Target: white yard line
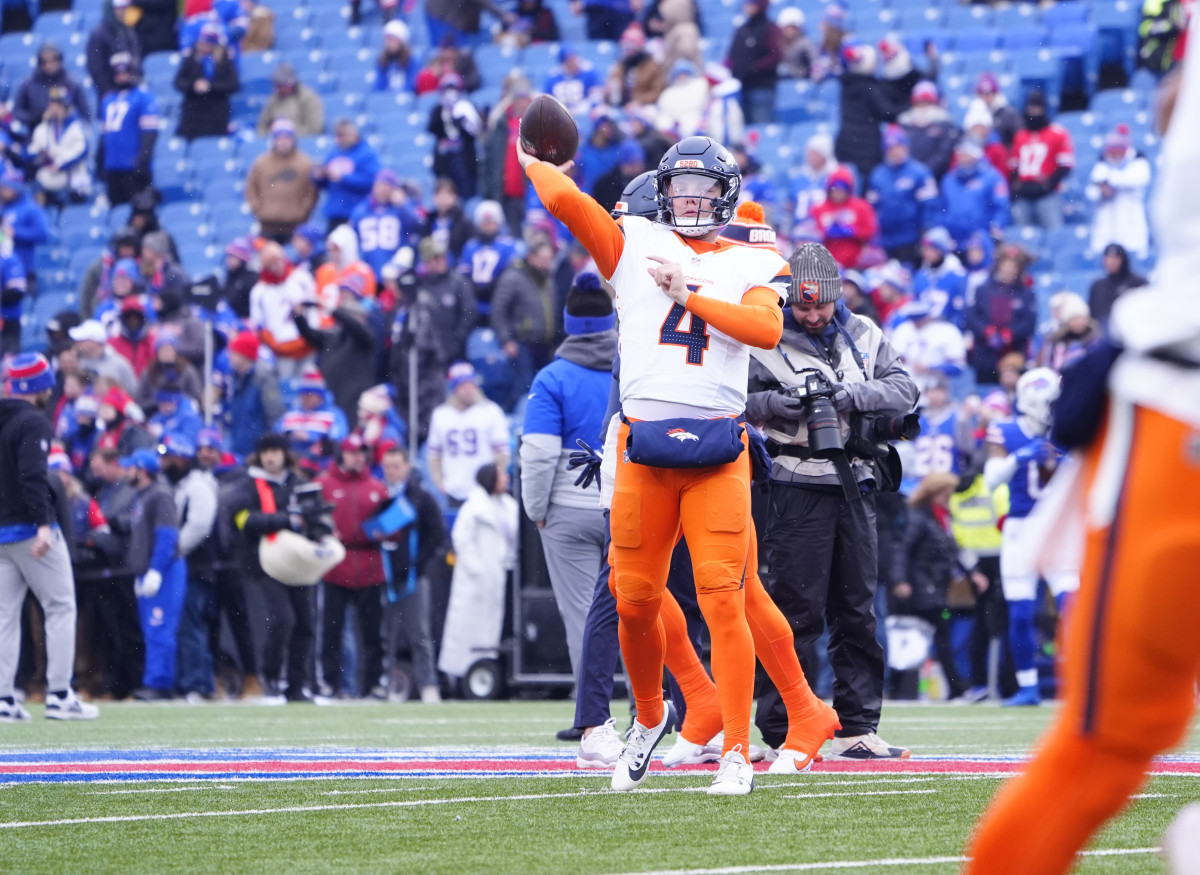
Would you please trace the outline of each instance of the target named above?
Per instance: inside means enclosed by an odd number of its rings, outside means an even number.
[[[785,794],[782,798],[793,799],[836,798],[844,797],[910,795],[924,795],[935,794],[939,791],[932,789],[909,789],[907,790],[896,790],[834,793],[836,792],[798,794]]]
[[[743,875],[762,872],[792,872],[857,869],[959,864],[970,860],[965,856],[941,856],[920,858],[895,858],[872,860],[848,860],[785,864],[752,865],[709,868],[662,870],[623,874],[628,875]],[[1102,857],[1158,854],[1162,849],[1158,847],[1125,849],[1106,849],[1083,851],[1080,856],[1093,856]]]
[[[0,829],[17,829],[103,823],[120,823],[217,817],[256,816],[272,814],[308,813],[321,811],[430,806],[437,805],[575,798],[602,795],[618,795],[606,790],[585,790],[569,793],[525,794],[509,796],[479,796],[438,799],[391,801],[370,803],[351,803],[240,810],[220,810],[75,818],[39,821],[0,821]],[[785,798],[825,798],[837,796],[863,796],[937,793],[931,789],[829,793],[799,795]],[[637,790],[639,794],[706,792],[706,787],[660,788]],[[765,785],[762,789],[774,787],[799,786],[805,785]]]
[[[91,791],[83,795],[118,795],[164,793],[198,791],[229,790],[236,789],[232,784],[216,784],[214,785],[202,785],[178,787],[168,787],[142,788],[118,790]]]

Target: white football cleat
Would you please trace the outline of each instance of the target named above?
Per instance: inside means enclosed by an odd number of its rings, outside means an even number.
[[[14,701],[11,705],[7,700],[0,700],[0,723],[30,722],[32,718],[28,711],[18,702]]]
[[[65,696],[60,696],[48,691],[45,698],[45,715],[46,719],[67,720],[94,720],[100,715],[97,707],[79,699],[75,692],[68,689]]]
[[[1182,808],[1161,841],[1163,857],[1167,860],[1169,875],[1195,875],[1200,872],[1200,803],[1192,803]]]
[[[743,757],[741,745],[737,745],[722,758],[720,767],[712,784],[706,792],[711,796],[736,796],[747,795],[753,790],[754,776],[753,766]]]
[[[691,742],[679,736],[673,746],[662,758],[664,767],[671,768],[681,765],[693,765],[717,762],[721,759],[723,747],[724,733],[720,732],[706,744],[702,745]],[[748,760],[752,763],[762,761],[768,757],[768,749],[754,745],[749,745]]]
[[[619,756],[614,769],[611,785],[613,790],[624,791],[633,790],[645,780],[654,748],[671,729],[675,721],[675,708],[670,702],[664,702],[663,717],[656,726],[647,728],[635,720],[628,734],[625,745]]]
[[[613,769],[623,749],[623,742],[615,728],[615,720],[610,717],[604,724],[592,728],[581,740],[576,762],[578,769]]]
[[[716,741],[703,745],[691,742],[679,735],[672,746],[662,757],[662,762],[665,768],[672,768],[682,765],[696,765],[720,761],[722,752],[720,740],[722,736],[718,735]]]
[[[809,770],[814,762],[813,758],[804,753],[786,748],[780,748],[776,754],[767,770],[768,774],[794,774]]]

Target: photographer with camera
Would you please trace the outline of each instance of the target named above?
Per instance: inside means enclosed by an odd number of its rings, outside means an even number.
[[[269,575],[262,566],[260,542],[305,527],[301,515],[290,513],[295,491],[304,482],[295,468],[286,437],[269,432],[258,439],[255,454],[247,459],[247,473],[237,489],[232,514],[235,527],[244,535],[242,565],[251,615],[255,614],[255,602],[260,600],[266,629],[261,662],[267,696],[274,698],[282,694],[289,701],[312,701],[309,685],[313,655],[315,618],[315,586],[287,585]],[[287,653],[286,687],[281,694],[280,685],[285,649]]]
[[[805,242],[790,258],[792,278],[782,340],[774,350],[753,349],[746,419],[765,428],[773,458],[763,548],[773,581],[771,595],[793,627],[796,649],[811,683],[817,675],[811,652],[827,621],[830,633],[829,656],[834,674],[834,705],[842,725],[831,744],[834,758],[856,760],[906,758],[910,752],[887,744],[877,736],[885,669],[873,607],[877,579],[876,492],[899,487],[900,462],[887,440],[916,437],[917,417],[911,413],[920,393],[876,323],[853,314],[843,305],[839,266],[824,245]],[[782,744],[787,728],[786,710],[773,688],[761,698],[755,720],[769,746]]]

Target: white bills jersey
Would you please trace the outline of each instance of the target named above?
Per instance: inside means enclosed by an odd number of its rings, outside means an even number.
[[[494,402],[483,400],[463,410],[447,402],[438,406],[431,416],[427,446],[429,453],[441,457],[444,492],[458,501],[465,501],[475,483],[475,475],[481,467],[496,460],[497,454],[508,450],[510,446],[510,433],[507,419],[502,409]]]

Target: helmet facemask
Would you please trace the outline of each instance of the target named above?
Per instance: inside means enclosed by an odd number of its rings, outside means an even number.
[[[740,177],[721,174],[701,168],[675,168],[658,172],[655,183],[658,195],[658,222],[669,226],[682,236],[701,237],[728,224],[732,219],[740,188]]]

